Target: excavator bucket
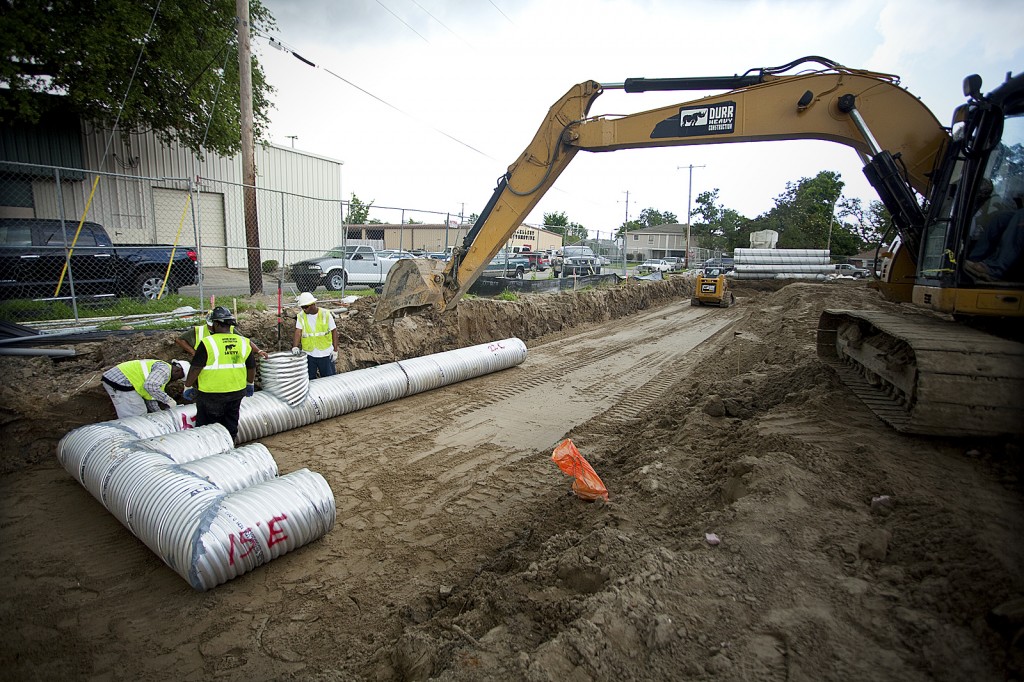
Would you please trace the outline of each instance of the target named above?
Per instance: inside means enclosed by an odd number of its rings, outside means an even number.
[[[442,286],[446,262],[433,259],[404,259],[398,261],[389,271],[376,307],[374,316],[377,321],[393,318],[421,310],[429,306],[439,310],[445,306]]]

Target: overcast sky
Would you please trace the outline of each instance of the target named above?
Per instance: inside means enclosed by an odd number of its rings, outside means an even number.
[[[268,141],[344,161],[341,192],[381,206],[468,214],[481,212],[500,176],[529,143],[550,106],[573,85],[583,81],[620,82],[629,77],[723,76],[786,63],[807,55],[821,55],[850,67],[893,73],[947,125],[954,107],[963,102],[961,83],[967,73],[982,74],[987,92],[1003,80],[1007,71],[1024,71],[1024,13],[1018,0],[840,0],[826,1],[486,0],[262,0],[278,21],[277,39],[319,67],[313,68],[255,36],[253,43],[275,92]],[[634,220],[645,207],[674,213],[685,223],[691,170],[693,199],[702,191],[720,189],[720,202],[752,218],[770,209],[787,184],[827,169],[839,172],[846,183],[843,197],[878,198],[863,177],[857,155],[847,147],[824,141],[751,143],[578,154],[526,222],[541,224],[544,212],[561,211],[594,233],[616,230],[628,214]],[[692,92],[628,94],[611,89],[597,98],[590,115],[633,113],[702,96]],[[374,210],[370,217],[397,223],[398,212]],[[439,223],[439,217],[412,211],[404,219]]]

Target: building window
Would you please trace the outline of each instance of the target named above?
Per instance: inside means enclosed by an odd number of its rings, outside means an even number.
[[[648,240],[650,245],[654,243],[654,235],[649,235]]]

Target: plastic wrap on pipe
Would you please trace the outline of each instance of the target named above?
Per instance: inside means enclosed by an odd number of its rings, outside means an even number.
[[[259,443],[253,443],[222,453],[209,456],[180,465],[181,469],[206,480],[217,486],[221,490],[228,493],[233,492],[274,479],[279,473],[276,462],[267,448]]]
[[[324,535],[333,527],[336,511],[333,493],[322,475],[303,469],[223,497],[197,530],[198,539],[191,543],[191,555],[186,557],[184,551],[175,557],[179,562],[188,559],[190,567],[186,578],[196,590],[206,590],[225,582]]]
[[[58,461],[112,514],[195,589],[206,590],[324,535],[334,526],[336,511],[333,493],[323,476],[305,469],[281,476],[270,452],[258,442],[235,449],[227,431],[220,424],[194,428],[195,405],[187,405],[152,414],[84,426],[65,435],[57,446]],[[308,382],[308,374],[286,369],[290,362],[282,362],[271,380],[284,397],[294,399],[304,383],[309,388],[293,405],[265,390],[241,402],[238,439],[247,441],[520,364],[526,359],[525,343],[513,338],[356,371]]]
[[[139,440],[137,446],[147,450],[167,455],[173,462],[181,464],[211,455],[227,452],[235,446],[227,429],[218,423],[205,426],[183,430]]]

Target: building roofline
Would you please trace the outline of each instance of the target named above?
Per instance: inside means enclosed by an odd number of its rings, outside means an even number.
[[[344,165],[344,161],[323,155],[270,142],[266,143],[263,143],[263,146],[270,147],[283,151],[299,155],[318,159],[338,164],[339,165]]]

